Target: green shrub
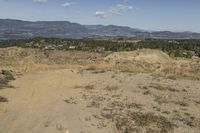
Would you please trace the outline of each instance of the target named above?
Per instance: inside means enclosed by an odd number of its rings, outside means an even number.
[[[192,53],[189,51],[182,50],[178,49],[179,50],[174,50],[169,52],[169,56],[172,57],[181,57],[188,58],[192,58]]]

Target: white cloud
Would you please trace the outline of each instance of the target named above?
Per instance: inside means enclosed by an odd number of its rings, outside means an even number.
[[[134,7],[125,5],[120,4],[116,5],[116,6],[111,8],[109,11],[110,13],[119,15],[127,11],[130,11],[134,9],[132,8]]]
[[[96,11],[95,15],[98,17],[103,18],[107,18],[108,16],[108,14],[106,12],[102,11]]]
[[[73,4],[69,2],[66,2],[60,6],[67,7],[69,7]]]
[[[42,3],[48,2],[48,0],[33,0],[33,2]]]
[[[98,17],[102,18],[106,18],[110,17],[114,15],[122,15],[126,12],[131,11],[134,9],[133,6],[129,5],[118,4],[105,11],[96,11],[95,16]]]
[[[67,8],[77,3],[73,2],[66,2],[61,5],[62,6],[64,7]]]

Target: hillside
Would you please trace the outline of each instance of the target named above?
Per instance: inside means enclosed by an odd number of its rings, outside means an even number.
[[[176,32],[164,31],[150,32],[142,30],[132,28],[128,27],[111,25],[106,26],[102,25],[83,25],[66,21],[38,21],[34,22],[18,20],[6,19],[0,19],[0,40],[19,39],[31,38],[38,37],[43,37],[64,38],[72,38],[103,37],[121,37],[138,39],[151,38],[182,38],[180,39],[186,38],[195,39],[200,38],[200,34],[199,33],[187,32]]]
[[[157,75],[171,77],[183,77],[196,79],[200,79],[200,69],[199,71],[200,65],[199,58],[190,59],[180,58],[174,59],[170,57],[165,53],[159,50],[146,49],[142,49],[128,52],[120,52],[102,53],[86,51],[69,51],[51,50],[47,50],[27,48],[22,48],[13,47],[9,48],[0,48],[0,66],[4,68],[9,68],[16,71],[21,71],[23,72],[42,69],[55,68],[71,68],[76,67],[84,69],[93,70],[117,70],[127,72],[139,73],[141,72],[157,74]]]
[[[194,133],[198,133],[200,129],[200,116],[199,112],[200,108],[200,93],[199,89],[200,83],[200,63],[199,58],[188,59],[182,58],[173,59],[168,55],[160,50],[144,49],[126,52],[121,52],[101,53],[85,51],[73,51],[45,50],[39,49],[10,47],[10,48],[0,48],[0,120],[0,133],[92,133],[132,133],[136,132],[143,133],[181,133],[185,132]]]

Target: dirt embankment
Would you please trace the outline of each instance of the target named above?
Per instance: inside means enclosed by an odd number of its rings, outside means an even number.
[[[97,63],[104,58],[104,54],[95,53],[91,52],[73,51],[48,51],[36,49],[25,48],[20,48],[12,47],[14,48],[10,48],[0,49],[0,67],[5,68],[9,68],[16,71],[22,72],[26,72],[36,70],[41,70],[51,68],[67,68],[71,67],[82,66],[90,64]]]
[[[41,69],[56,68],[69,68],[80,67],[90,69],[117,70],[133,72],[143,72],[148,73],[148,72],[165,76],[174,77],[174,76],[183,77],[187,77],[199,79],[200,77],[200,59],[174,59],[170,58],[167,54],[159,50],[144,49],[128,52],[117,52],[108,54],[104,53],[100,53],[79,51],[47,51],[36,49],[30,49],[16,48],[12,48],[0,49],[0,66],[12,69],[19,71],[29,71]]]
[[[13,88],[13,86],[9,85],[9,82],[13,80],[15,80],[14,76],[12,72],[12,71],[5,70],[1,70],[0,73],[0,90],[7,88]],[[0,95],[0,102],[7,102],[8,101],[7,98]]]
[[[141,49],[143,50],[139,50],[130,52],[117,52],[109,55],[104,59],[107,64],[111,65],[111,68],[116,68],[120,70],[134,72],[148,72],[164,76],[173,77],[187,77],[199,79],[200,77],[200,59],[196,58],[197,59],[184,59],[178,58],[180,59],[174,59],[170,58],[167,54],[159,50]]]
[[[198,78],[200,71],[199,59],[193,59],[189,60],[183,59],[172,59],[166,54],[160,51],[146,49],[129,52],[119,52],[110,54],[74,51],[46,51],[35,49],[12,48],[0,49],[0,67],[14,70],[14,72],[20,71],[22,74],[16,73],[13,78],[13,71],[0,71],[0,103],[0,133],[95,133],[132,133],[136,132],[141,133],[181,133],[185,132],[196,133],[200,131],[200,100],[199,81],[185,78],[176,78],[177,76],[182,77],[187,77]],[[17,79],[9,83],[14,78]],[[167,74],[172,77],[166,77]]]

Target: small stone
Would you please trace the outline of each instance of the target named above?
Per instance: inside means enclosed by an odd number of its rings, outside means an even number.
[[[69,133],[68,129],[67,131],[66,129],[65,133]]]
[[[61,124],[57,124],[56,126],[57,130],[62,130],[63,128]]]
[[[44,124],[44,127],[49,127],[50,123],[50,121],[46,121]]]

